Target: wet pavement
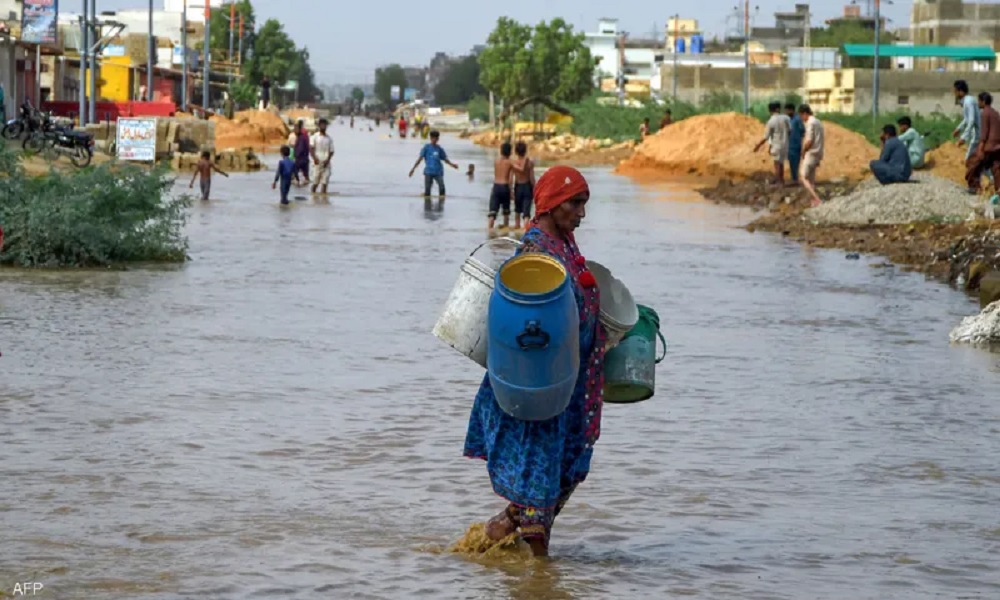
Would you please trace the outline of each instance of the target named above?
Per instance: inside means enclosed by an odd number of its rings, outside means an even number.
[[[603,169],[587,170],[594,196],[578,239],[585,255],[609,266],[641,302],[658,310],[670,347],[653,400],[633,406],[608,406],[590,477],[555,524],[551,562],[490,562],[442,552],[469,527],[501,508],[480,462],[461,458],[465,424],[483,370],[429,334],[466,255],[484,239],[491,159],[467,142],[446,136],[442,143],[463,170],[445,175],[450,196],[443,204],[418,198],[423,182],[405,178],[422,142],[333,125],[337,150],[330,203],[301,202],[280,209],[269,171],[216,180],[211,203],[194,205],[189,226],[192,262],[182,267],[137,268],[122,272],[0,272],[0,580],[0,590],[9,594],[18,580],[44,583],[43,598],[530,598],[897,599],[1000,598],[1000,356],[947,343],[948,330],[977,307],[961,293],[892,268],[872,268],[880,259],[849,261],[838,251],[811,251],[777,237],[738,230],[750,211],[707,204],[682,187],[638,186]],[[475,183],[463,176],[469,161],[478,164]]]

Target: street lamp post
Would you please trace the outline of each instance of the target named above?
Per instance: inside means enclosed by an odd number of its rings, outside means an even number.
[[[209,103],[210,51],[210,27],[211,9],[209,0],[205,0],[204,14],[205,18],[203,58],[203,108],[207,110]]]
[[[148,36],[147,79],[147,101],[152,102],[154,97],[153,92],[153,81],[154,77],[153,72],[155,57],[157,49],[157,45],[154,36],[153,13],[153,0],[149,0],[148,19],[148,27],[149,31]]]
[[[744,76],[743,80],[744,92],[744,112],[749,114],[750,110],[750,65],[749,48],[750,34],[749,27],[750,23],[749,0],[745,0],[744,23]]]
[[[880,10],[880,0],[875,0],[874,7],[875,25],[874,48],[873,89],[873,121],[875,126],[877,126],[878,115],[879,111],[879,102],[880,82],[879,78],[880,36],[881,23]]]
[[[678,71],[678,46],[679,24],[679,14],[675,14],[674,19],[673,54],[673,92],[672,94],[674,103],[677,103],[678,91],[678,84],[679,80]]]
[[[182,9],[182,22],[181,41],[182,47],[181,51],[182,57],[182,111],[187,112],[189,95],[188,94],[188,66],[187,43],[187,30],[188,26],[187,19],[187,0],[183,0]]]
[[[90,14],[91,24],[89,28],[90,33],[88,42],[90,46],[89,54],[90,58],[89,63],[90,70],[89,77],[90,84],[89,115],[88,119],[90,123],[97,123],[96,110],[97,88],[97,59],[100,37],[98,31],[96,5],[96,0],[90,0]]]
[[[78,112],[79,124],[82,128],[87,122],[87,78],[86,74],[88,61],[89,35],[89,24],[88,19],[89,13],[88,0],[82,0],[83,6],[83,14],[81,22],[80,67],[79,86],[80,84],[79,99],[79,114]]]
[[[234,30],[236,23],[236,6],[235,2],[231,2],[230,5],[229,30],[229,50],[228,54],[229,60],[229,82],[231,86],[233,76],[232,69],[233,61],[234,39]]]

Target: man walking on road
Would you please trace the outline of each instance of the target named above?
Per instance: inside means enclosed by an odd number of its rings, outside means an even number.
[[[327,195],[331,171],[331,163],[334,153],[334,145],[332,139],[327,133],[328,120],[324,118],[318,122],[319,131],[314,134],[310,142],[310,147],[313,160],[316,167],[315,179],[312,188],[312,193],[315,194],[320,187],[323,195]]]

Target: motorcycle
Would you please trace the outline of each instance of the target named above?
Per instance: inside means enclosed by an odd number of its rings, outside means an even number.
[[[26,138],[24,144],[25,150],[42,154],[48,161],[53,161],[62,156],[67,156],[73,165],[79,168],[83,168],[89,165],[92,159],[94,142],[92,134],[67,128],[56,128],[52,127],[45,131],[36,131]]]
[[[19,106],[19,116],[6,122],[0,134],[4,139],[13,140],[18,138],[26,131],[31,131],[33,122],[38,123],[38,113],[27,99]]]

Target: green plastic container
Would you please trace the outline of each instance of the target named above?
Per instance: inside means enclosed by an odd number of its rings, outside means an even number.
[[[618,403],[623,404],[639,402],[651,398],[655,392],[655,368],[666,356],[666,343],[659,329],[659,316],[651,307],[638,305],[639,318],[635,326],[630,330],[619,344],[606,353],[604,368],[604,401],[608,403]],[[656,358],[656,341],[657,337],[663,345],[663,354]]]

